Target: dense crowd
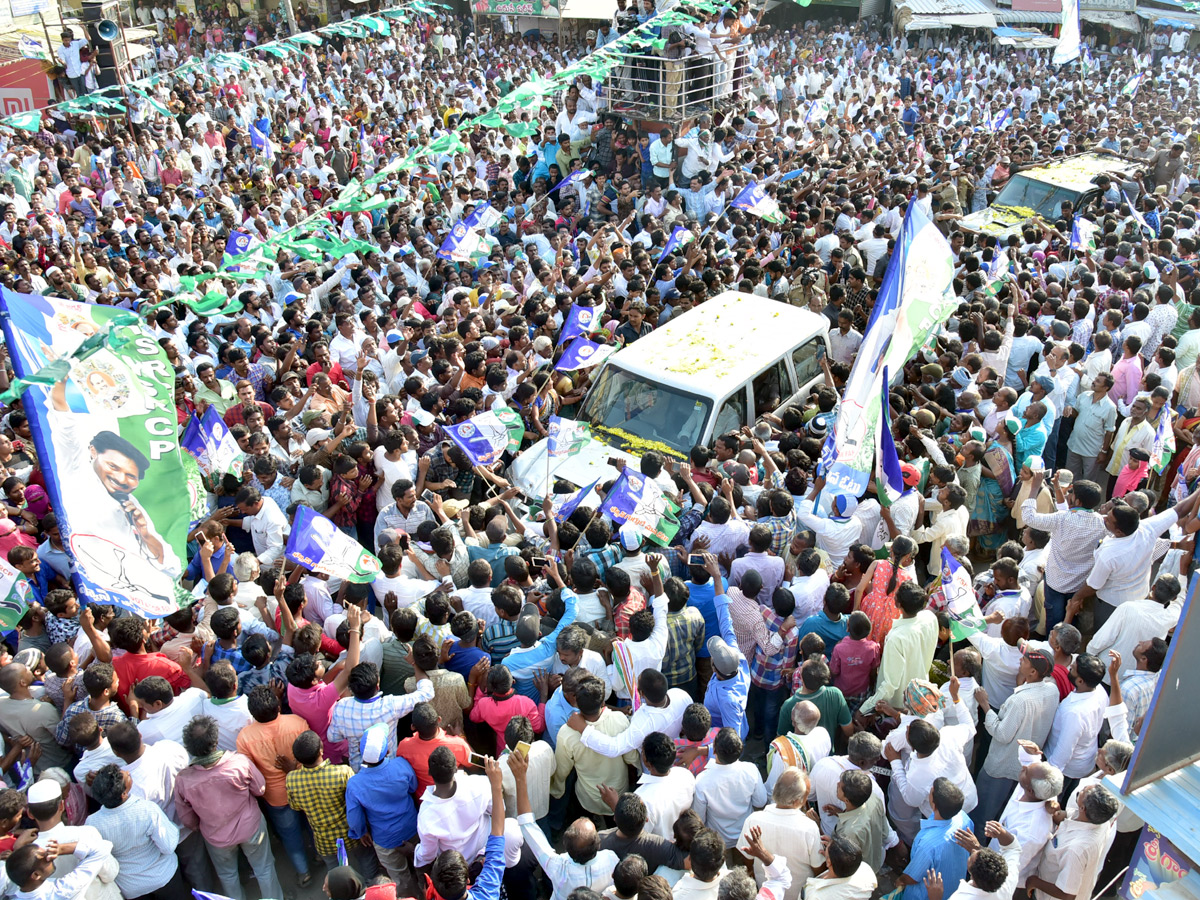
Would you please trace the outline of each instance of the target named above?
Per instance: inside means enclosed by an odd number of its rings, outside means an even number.
[[[221,9],[197,17],[147,5],[140,20],[160,33],[154,64],[161,72],[215,50],[245,51],[245,70],[222,60],[129,95],[128,119],[47,111],[38,130],[1,136],[2,287],[136,311],[174,366],[178,426],[215,408],[246,455],[243,471],[207,479],[208,512],[191,530],[182,582],[195,602],[157,621],[77,598],[26,410],[14,399],[0,433],[0,547],[36,596],[1,655],[0,896],[31,900],[182,900],[190,889],[279,900],[316,881],[332,900],[640,897],[644,900],[864,900],[897,889],[908,899],[1087,900],[1125,869],[1141,826],[1103,779],[1126,769],[1181,611],[1200,518],[1200,288],[1197,284],[1196,61],[1183,31],[1105,46],[1089,37],[1090,72],[955,31],[915,39],[864,23],[770,30],[744,1],[659,28],[649,0],[618,0],[618,13],[573,50],[446,15],[414,15],[367,39],[333,35],[280,55],[255,52],[266,36]],[[678,531],[666,547],[598,509],[615,473],[560,522],[555,497],[521,497],[506,467],[586,398],[595,369],[558,369],[564,324],[588,308],[602,325],[592,339],[625,347],[730,289],[805,307],[829,320],[828,348],[812,391],[694,448],[651,448],[628,459],[679,501]],[[889,411],[905,492],[824,503],[820,458],[910,205],[930,215],[953,249],[958,307],[895,381]],[[678,131],[640,132],[619,114],[636,77],[620,66],[461,131],[462,144],[398,165],[531,82],[579,60],[642,25],[662,60],[664,109],[704,78],[708,106]],[[959,228],[1023,170],[1090,151],[1113,155],[1095,200],[1032,217],[1005,240]],[[286,558],[287,536],[300,506],[321,513],[378,558],[382,572],[369,584],[332,580]],[[202,281],[241,311],[197,313],[196,278],[219,270],[235,232],[261,244],[296,227],[355,243],[352,254],[276,250],[263,277]],[[444,428],[507,407],[525,427],[519,447],[494,466],[476,466]],[[987,628],[956,642],[941,575],[946,555],[969,570]],[[451,229],[485,202],[500,214],[472,259],[437,256]],[[87,92],[90,51],[70,32],[57,52],[74,91]],[[751,180],[764,186],[783,214],[779,225],[730,205]],[[352,181],[380,200],[361,212],[334,209]],[[1080,219],[1094,227],[1094,242],[1075,241]],[[581,486],[555,483],[557,502]]]

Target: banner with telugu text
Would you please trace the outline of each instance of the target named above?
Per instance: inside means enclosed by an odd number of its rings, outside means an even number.
[[[116,604],[146,617],[160,617],[175,611],[186,594],[179,587],[191,510],[187,479],[180,454],[174,399],[174,374],[161,346],[143,326],[113,323],[129,313],[117,308],[4,291],[0,295],[5,335],[16,374],[31,381],[22,397],[64,542],[76,564],[75,579],[78,592],[90,602]],[[72,357],[88,339],[107,331],[108,339],[92,352]]]

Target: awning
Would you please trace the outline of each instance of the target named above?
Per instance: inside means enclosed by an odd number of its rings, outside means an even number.
[[[1000,24],[1029,24],[1060,25],[1062,17],[1060,12],[1032,11],[1018,11],[1010,9],[996,9],[995,17]]]
[[[905,27],[906,31],[945,29],[955,26],[966,28],[996,28],[996,17],[989,13],[973,13],[971,14],[925,15],[914,15]]]
[[[1188,30],[1193,30],[1200,26],[1200,15],[1183,11],[1139,8],[1136,12],[1138,17],[1151,21],[1155,27],[1165,27],[1180,28]]]
[[[1098,10],[1080,9],[1080,20],[1134,33],[1141,31],[1141,27],[1137,16],[1129,12],[1106,10]]]

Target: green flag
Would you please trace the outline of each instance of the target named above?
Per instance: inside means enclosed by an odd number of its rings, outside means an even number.
[[[520,122],[516,123],[506,123],[503,127],[506,132],[514,137],[522,138],[534,136],[539,132],[540,126],[538,122]]]
[[[29,603],[34,599],[31,586],[26,576],[17,570],[5,560],[0,560],[0,628],[6,631],[15,628],[27,611]]]
[[[40,131],[42,118],[39,111],[34,110],[15,114],[7,117],[0,121],[0,123],[12,128],[32,132]]]

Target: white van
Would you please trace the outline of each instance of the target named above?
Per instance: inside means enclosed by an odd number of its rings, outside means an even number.
[[[745,293],[727,291],[672,320],[604,361],[576,417],[590,426],[593,439],[576,453],[547,463],[547,439],[521,453],[509,469],[509,479],[526,497],[536,501],[546,496],[550,475],[579,487],[616,478],[619,472],[607,460],[618,457],[636,468],[642,454],[651,449],[684,461],[695,445],[711,446],[718,436],[754,423],[763,413],[775,413],[807,395],[812,386],[823,381],[818,347],[827,352],[828,318],[805,309]]]

